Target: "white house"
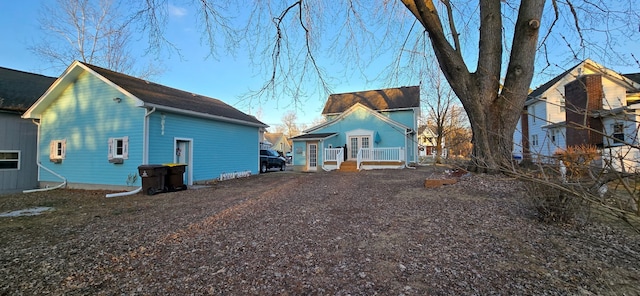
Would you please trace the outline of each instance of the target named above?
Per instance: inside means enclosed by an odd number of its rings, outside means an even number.
[[[613,134],[621,134],[621,123],[627,140],[637,141],[637,124],[632,115],[636,113],[634,104],[640,100],[640,91],[639,74],[622,75],[591,60],[587,59],[545,83],[529,94],[514,136],[513,158],[529,158],[534,161],[548,162],[555,153],[564,150],[569,146],[584,144],[594,145],[599,148],[605,148],[624,145],[621,141],[611,141]],[[585,126],[589,128],[575,128]]]

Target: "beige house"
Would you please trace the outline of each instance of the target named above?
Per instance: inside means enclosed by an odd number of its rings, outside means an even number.
[[[266,142],[271,143],[271,144],[270,148],[274,150],[282,153],[283,155],[287,153],[287,152],[291,152],[291,146],[288,140],[284,135],[283,133],[264,133],[264,138]]]

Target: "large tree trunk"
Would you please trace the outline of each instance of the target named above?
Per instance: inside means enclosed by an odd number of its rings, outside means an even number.
[[[401,0],[421,23],[429,34],[434,53],[445,76],[464,107],[470,121],[473,134],[472,141],[473,145],[471,169],[475,171],[498,172],[507,167],[511,160],[511,153],[513,146],[513,136],[519,115],[523,107],[534,72],[534,63],[539,27],[545,0],[522,0],[515,25],[510,57],[505,79],[501,89],[500,80],[503,50],[502,46],[503,26],[500,0],[480,0],[480,33],[478,57],[476,72],[471,73],[463,59],[460,48],[453,47],[445,34],[438,12],[432,0]],[[458,47],[457,37],[454,33],[452,42]],[[454,25],[450,20],[449,27],[453,29]]]

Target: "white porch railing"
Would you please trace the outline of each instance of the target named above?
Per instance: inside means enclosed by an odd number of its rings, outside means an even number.
[[[336,168],[339,169],[344,159],[344,150],[341,146],[340,148],[325,148],[324,151],[324,160],[327,161],[335,161],[337,166]]]
[[[366,161],[385,162],[404,162],[405,158],[404,147],[390,147],[388,148],[362,148],[358,150],[357,157],[357,168],[360,168],[362,162]]]

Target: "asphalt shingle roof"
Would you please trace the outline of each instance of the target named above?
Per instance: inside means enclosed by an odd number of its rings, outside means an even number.
[[[632,73],[630,74],[626,74],[622,75],[629,79],[634,81],[635,82],[640,83],[640,73]]]
[[[322,114],[331,114],[342,113],[357,103],[359,103],[373,110],[387,110],[418,107],[420,106],[420,90],[419,86],[405,87],[364,91],[348,93],[334,94],[330,95],[324,108]]]
[[[7,110],[24,112],[44,94],[56,78],[5,68],[0,66],[0,110]]]
[[[199,95],[173,88],[151,82],[89,64],[82,63],[100,75],[119,86],[146,103],[211,115],[262,125],[266,125],[253,116],[247,114],[217,99]]]

